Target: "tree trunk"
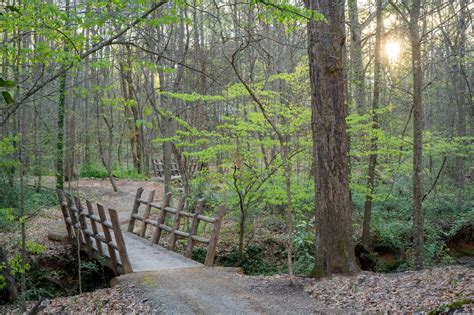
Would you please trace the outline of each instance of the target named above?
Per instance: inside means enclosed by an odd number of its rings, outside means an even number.
[[[59,97],[59,101],[57,111],[57,135],[56,170],[56,188],[62,190],[64,187],[64,127],[65,105],[66,81],[66,70],[60,78]]]
[[[350,52],[350,58],[352,66],[352,73],[353,77],[350,81],[354,89],[352,94],[356,104],[356,109],[359,114],[363,114],[364,112],[366,100],[365,77],[362,50],[361,31],[361,27],[359,22],[359,18],[357,0],[348,0],[348,12],[350,24],[351,41]]]
[[[457,111],[458,116],[457,129],[457,135],[460,137],[466,137],[466,120],[465,118],[467,110],[466,102],[469,98],[467,95],[465,81],[463,75],[463,65],[465,61],[466,49],[466,32],[468,25],[466,18],[467,0],[461,0],[460,2],[461,10],[459,16],[458,26],[459,34],[459,41],[457,47],[456,79]],[[458,156],[456,159],[456,175],[457,197],[457,211],[461,211],[463,206],[462,194],[464,186],[464,157]]]
[[[347,108],[345,103],[344,88],[345,82],[344,57],[345,51],[344,12],[344,0],[307,0],[307,8],[321,12],[327,18],[327,23],[310,20],[308,27],[309,44],[308,49],[311,85],[312,107],[313,154],[315,160],[316,222],[316,260],[312,275],[319,278],[333,274],[353,274],[358,271],[352,239],[352,213],[349,185],[349,161],[348,156],[349,148],[346,127]]]
[[[377,110],[378,110],[380,98],[381,61],[382,37],[383,30],[382,7],[382,0],[377,0],[376,3],[376,32],[375,47],[374,70],[374,81],[372,107],[372,133],[370,149],[371,151],[369,159],[368,174],[367,183],[368,193],[367,193],[364,205],[364,213],[362,237],[362,244],[366,249],[370,248],[370,227],[373,195],[375,192],[375,171],[377,163],[377,152],[378,144],[377,131],[379,127],[378,116]]]
[[[421,6],[421,0],[414,0],[412,6],[410,13],[410,19],[409,28],[412,53],[413,89],[413,141],[414,145],[413,160],[413,233],[415,257],[415,267],[417,271],[423,269],[424,234],[423,230],[424,226],[423,210],[422,206],[423,190],[422,142],[423,142],[422,134],[423,130],[422,86],[421,41],[418,23]]]

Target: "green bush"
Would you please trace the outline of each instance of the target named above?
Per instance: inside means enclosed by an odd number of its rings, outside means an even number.
[[[81,166],[80,175],[81,177],[94,178],[107,178],[108,176],[106,169],[103,166],[96,163],[86,163]]]
[[[264,259],[263,254],[263,248],[259,245],[249,245],[245,250],[243,260],[239,266],[239,256],[237,248],[233,250],[225,256],[218,257],[218,264],[228,267],[242,267],[245,274],[250,275],[270,275],[275,273],[279,271],[279,270],[276,266],[272,266],[269,262]]]
[[[18,221],[19,193],[19,187],[17,182],[12,186],[5,182],[4,178],[0,178],[0,228],[4,230],[12,229]],[[24,194],[24,203],[25,215],[29,215],[33,214],[41,209],[53,207],[53,206],[57,205],[57,197],[54,191],[49,189],[40,189],[37,191],[34,187],[26,186]]]
[[[96,163],[86,163],[81,166],[80,175],[81,177],[90,178],[96,178],[101,179],[108,178],[108,174],[106,169],[100,164]],[[149,178],[143,174],[139,174],[134,168],[126,167],[121,167],[115,164],[112,171],[112,175],[116,178],[121,179],[145,180]]]

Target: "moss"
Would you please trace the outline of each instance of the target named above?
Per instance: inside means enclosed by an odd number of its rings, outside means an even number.
[[[470,299],[463,299],[447,304],[443,305],[429,312],[428,315],[436,315],[441,314],[460,309],[465,305],[472,303],[474,303],[474,300]]]
[[[151,288],[156,287],[156,284],[153,278],[154,277],[152,277],[148,275],[144,275],[141,280],[141,283],[145,286]]]

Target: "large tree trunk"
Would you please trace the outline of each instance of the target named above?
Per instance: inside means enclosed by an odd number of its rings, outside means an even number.
[[[422,136],[423,128],[422,87],[421,42],[418,21],[420,16],[421,0],[414,0],[412,6],[410,13],[410,19],[409,28],[412,53],[413,89],[413,136],[414,140],[413,165],[413,233],[415,256],[415,268],[419,270],[423,269],[424,231],[423,233],[424,222],[422,205],[423,191],[423,186],[422,182],[423,178],[422,153],[422,144],[423,140]]]
[[[376,32],[375,47],[374,70],[374,81],[372,107],[372,130],[373,134],[371,138],[370,152],[368,171],[367,185],[368,191],[364,205],[364,213],[362,237],[362,243],[366,249],[370,247],[370,229],[373,195],[375,192],[375,173],[377,162],[377,129],[379,128],[378,115],[377,111],[378,111],[380,96],[381,61],[382,37],[383,30],[382,7],[382,0],[376,0]]]
[[[313,155],[316,162],[315,173],[316,207],[316,258],[313,275],[319,278],[337,273],[344,274],[352,274],[358,271],[352,239],[352,213],[349,185],[349,161],[348,157],[349,147],[346,129],[346,122],[347,108],[345,102],[344,88],[345,82],[344,59],[345,42],[344,21],[344,0],[307,0],[307,8],[321,12],[326,18],[328,23],[310,21],[308,27],[309,45],[308,49],[312,95],[312,111]]]

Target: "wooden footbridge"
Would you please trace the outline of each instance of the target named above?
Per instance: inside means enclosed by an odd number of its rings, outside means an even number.
[[[219,207],[215,217],[203,216],[204,204],[202,199],[197,202],[193,212],[186,211],[184,198],[180,198],[176,208],[171,207],[172,193],[166,195],[162,204],[153,203],[155,190],[149,192],[148,198],[142,199],[144,188],[139,188],[136,194],[127,231],[122,231],[117,211],[106,207],[99,203],[95,204],[87,200],[83,203],[78,197],[59,190],[58,194],[60,205],[67,231],[69,240],[87,254],[102,262],[118,275],[135,272],[169,269],[213,266],[218,238],[225,210],[223,204]],[[199,245],[207,250],[204,265],[191,259],[195,245]]]
[[[164,163],[161,161],[156,159],[152,159],[152,164],[154,173],[158,181],[164,181]],[[179,168],[177,163],[171,163],[170,166],[170,171],[171,179],[172,181],[176,180],[180,180],[182,177],[182,175]],[[195,162],[191,162],[187,168],[187,172],[189,172],[189,175],[193,176],[194,174],[197,170],[197,163]]]

